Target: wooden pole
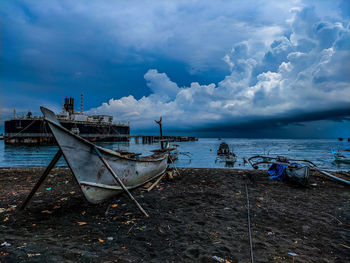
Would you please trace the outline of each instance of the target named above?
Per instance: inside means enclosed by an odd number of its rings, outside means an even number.
[[[62,152],[60,148],[54,157],[51,161],[49,165],[48,165],[40,178],[28,196],[20,208],[20,210],[23,210],[26,206],[33,196],[45,179],[49,173],[55,165],[62,155]]]
[[[170,155],[170,152],[168,157],[174,167],[175,170],[178,175],[180,176],[180,174],[175,165]]]
[[[99,150],[98,150],[96,146],[93,146],[95,151],[100,159],[112,175],[122,188],[128,195],[130,199],[134,202],[142,213],[147,217],[149,217],[149,215],[147,213],[141,206],[137,201],[132,195],[120,179],[114,172],[110,165],[107,162],[103,157]]]
[[[161,149],[164,149],[163,139],[162,128],[162,118],[161,116],[159,121],[157,121],[155,120],[156,123],[159,124],[160,130],[160,135],[161,145]]]

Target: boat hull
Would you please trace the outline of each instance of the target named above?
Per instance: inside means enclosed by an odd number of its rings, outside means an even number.
[[[123,190],[102,162],[94,150],[94,147],[97,147],[101,153],[103,158],[108,162],[114,172],[121,180],[125,186],[129,189],[135,188],[155,178],[165,172],[167,165],[167,160],[168,154],[152,156],[148,159],[144,158],[137,159],[124,157],[118,153],[113,151],[96,146],[74,134],[62,127],[57,120],[53,112],[42,107],[42,111],[59,146],[63,153],[65,159],[81,189],[85,197],[89,202],[97,204],[115,195],[120,194]]]

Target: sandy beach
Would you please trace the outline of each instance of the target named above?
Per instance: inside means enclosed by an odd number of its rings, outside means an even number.
[[[350,262],[350,192],[348,187],[311,172],[309,187],[299,187],[267,179],[265,171],[218,169],[180,169],[181,174],[172,179],[164,178],[159,185],[149,192],[141,188],[132,191],[136,198],[149,214],[151,218],[145,218],[124,194],[98,205],[89,204],[84,199],[70,171],[64,168],[54,169],[24,211],[18,209],[39,177],[43,169],[1,168],[0,176],[0,262],[51,262],[55,261],[76,262],[217,262],[221,260],[229,262],[250,262],[250,251],[248,230],[246,184],[249,196],[253,250],[255,262]],[[295,253],[294,261],[289,253]]]

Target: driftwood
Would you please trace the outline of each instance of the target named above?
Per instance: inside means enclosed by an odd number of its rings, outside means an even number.
[[[162,173],[164,174],[160,176],[147,190],[149,192],[157,185],[166,174],[167,173]]]

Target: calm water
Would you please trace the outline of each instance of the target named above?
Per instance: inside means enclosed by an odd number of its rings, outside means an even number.
[[[333,157],[331,153],[331,149],[350,149],[350,143],[346,141],[340,142],[335,139],[323,140],[310,139],[306,140],[284,139],[248,139],[226,138],[221,141],[215,138],[201,138],[195,142],[184,142],[174,143],[179,145],[179,151],[191,156],[191,158],[185,155],[180,155],[176,163],[178,167],[209,168],[225,168],[225,163],[216,160],[216,151],[219,145],[222,141],[227,142],[238,156],[237,162],[234,164],[234,168],[244,168],[242,158],[258,154],[282,155],[294,158],[305,158],[313,162],[321,168],[331,170],[350,170],[350,164],[338,164],[333,162]],[[58,149],[56,146],[22,146],[4,145],[4,141],[0,141],[0,167],[42,167],[48,164]],[[136,144],[133,140],[129,142],[100,143],[101,146],[112,149],[121,149],[141,153],[146,156],[151,153],[148,151],[159,147],[159,143],[151,144]],[[58,166],[66,166],[63,158],[59,161]],[[247,164],[246,168],[250,168]]]

